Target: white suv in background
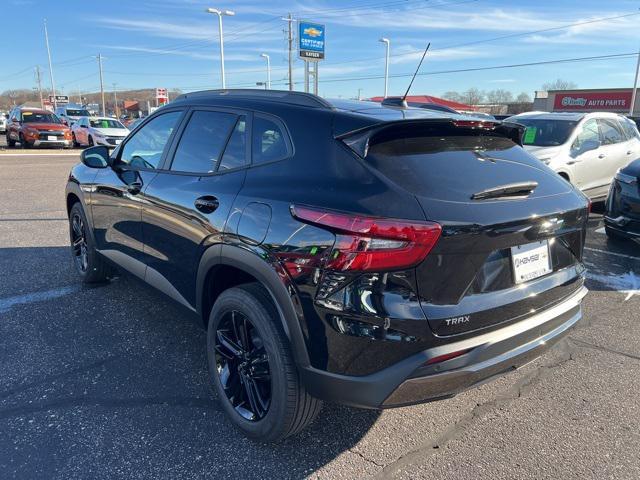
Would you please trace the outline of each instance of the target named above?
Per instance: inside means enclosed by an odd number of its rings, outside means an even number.
[[[129,134],[129,129],[116,119],[107,117],[87,117],[85,116],[76,121],[71,128],[74,146],[83,146],[104,145],[110,147],[114,147],[120,144],[125,137]]]
[[[532,112],[517,115],[504,120],[521,124],[526,127],[523,139],[524,148],[529,152],[576,186],[594,201],[604,200],[607,196],[610,184],[617,171],[632,161],[640,157],[640,134],[635,123],[631,120],[621,115],[603,112],[593,113],[549,113]]]

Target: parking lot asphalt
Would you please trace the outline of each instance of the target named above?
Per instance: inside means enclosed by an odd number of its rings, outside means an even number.
[[[509,375],[448,400],[381,412],[359,410],[327,404],[317,420],[299,435],[275,446],[258,444],[243,438],[225,419],[208,384],[205,355],[205,334],[196,318],[151,289],[125,275],[99,287],[82,287],[71,267],[63,184],[78,156],[57,156],[35,151],[22,156],[0,151],[0,469],[2,479],[310,478],[541,479],[640,479],[640,245],[630,242],[608,243],[598,213],[592,215],[585,254],[590,292],[584,302],[585,318],[569,337],[542,358]]]

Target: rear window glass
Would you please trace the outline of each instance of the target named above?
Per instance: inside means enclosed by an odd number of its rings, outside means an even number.
[[[574,121],[562,120],[532,119],[517,118],[516,122],[525,126],[526,130],[523,137],[523,144],[528,145],[545,147],[562,145],[567,141],[578,123]]]
[[[540,173],[541,164],[514,142],[489,131],[485,132],[473,131],[461,128],[424,128],[422,133],[408,131],[405,126],[405,130],[385,131],[371,140],[366,161],[386,177],[398,185],[416,195],[438,199],[462,202],[469,201],[472,194],[485,188],[498,185],[503,185],[523,180],[535,180]],[[522,173],[522,178],[514,174],[515,169]],[[517,168],[510,166],[516,163],[523,165]]]
[[[272,161],[280,160],[289,156],[290,151],[288,138],[284,129],[279,123],[269,118],[257,115],[253,119],[252,134],[252,156],[254,164],[264,163]]]

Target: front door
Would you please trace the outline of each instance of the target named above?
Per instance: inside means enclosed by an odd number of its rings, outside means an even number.
[[[94,190],[91,195],[91,205],[97,249],[105,256],[136,275],[144,278],[145,268],[143,256],[141,193],[156,175],[157,169],[161,164],[173,134],[183,114],[183,110],[174,110],[158,115],[132,136],[116,153],[113,167],[100,170],[95,180]]]
[[[195,307],[196,280],[199,262],[205,250],[212,245],[221,243],[225,224],[231,208],[244,180],[248,158],[246,136],[247,116],[241,112],[195,108],[191,113],[168,156],[164,170],[160,171],[145,190],[142,212],[145,260],[147,264],[146,281],[186,306]]]

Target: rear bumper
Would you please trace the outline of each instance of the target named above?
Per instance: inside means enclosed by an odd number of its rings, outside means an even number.
[[[604,222],[607,228],[612,230],[622,236],[635,239],[640,238],[640,221],[628,218],[624,216],[619,216],[615,218],[605,215],[604,218]]]
[[[562,302],[522,321],[478,336],[423,351],[379,372],[364,376],[347,376],[334,374],[308,367],[301,370],[304,383],[309,393],[319,398],[364,408],[390,408],[425,402],[452,396],[470,387],[523,366],[538,357],[567,334],[572,327],[582,318],[581,302],[588,291],[584,286]],[[425,365],[431,359],[459,351],[467,351],[464,355],[431,365]]]

